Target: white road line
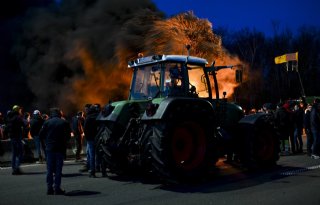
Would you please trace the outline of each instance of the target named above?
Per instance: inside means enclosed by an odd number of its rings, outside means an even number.
[[[285,176],[290,176],[294,175],[307,171],[316,169],[320,169],[320,165],[314,165],[316,166],[312,166],[303,168],[299,168],[291,170],[290,170],[280,173],[280,175]]]
[[[33,167],[43,165],[47,165],[45,163],[41,164],[40,163],[38,164],[34,163],[36,164],[23,164],[20,166],[21,168],[26,167]],[[0,170],[5,170],[12,169],[11,166],[7,166],[9,167],[0,167]],[[75,161],[73,160],[65,160],[64,163],[72,163]]]

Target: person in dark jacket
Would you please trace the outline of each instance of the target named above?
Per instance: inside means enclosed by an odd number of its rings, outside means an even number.
[[[311,131],[313,136],[314,142],[312,148],[312,153],[311,157],[314,159],[320,159],[320,99],[316,99],[315,98],[314,103],[311,109],[310,117],[310,121]]]
[[[50,118],[46,121],[44,123],[41,130],[39,135],[41,139],[45,139],[47,159],[47,175],[46,179],[47,183],[47,195],[61,195],[65,194],[65,191],[61,189],[61,178],[63,165],[63,161],[66,153],[67,146],[67,142],[70,138],[71,131],[70,126],[68,122],[62,118],[62,111],[58,108],[50,108]]]
[[[284,154],[288,154],[290,150],[286,149],[286,144],[287,146],[289,141],[290,125],[289,127],[290,119],[290,114],[288,110],[288,105],[286,104],[279,104],[274,116],[275,120],[275,126],[277,130],[281,144],[281,150]]]
[[[41,129],[44,122],[44,121],[41,114],[39,110],[34,110],[33,115],[33,117],[30,122],[30,133],[33,139],[34,139],[38,161],[39,163],[43,163],[43,162],[45,155],[45,150],[43,150],[44,146],[43,144],[44,142],[40,140],[39,133]]]
[[[81,111],[79,111],[76,116],[75,115],[72,119],[72,130],[76,144],[76,152],[75,156],[76,160],[77,161],[81,160],[81,156],[80,156],[82,151],[83,141],[83,137],[84,133],[83,129],[84,123],[84,113]]]
[[[20,169],[20,164],[22,160],[23,154],[23,145],[22,141],[23,135],[24,123],[23,119],[22,110],[18,105],[14,105],[12,109],[12,111],[8,112],[7,119],[6,128],[6,132],[11,141],[12,147],[12,158],[11,162],[12,168],[12,175],[17,175],[22,174],[21,170]]]
[[[311,110],[312,106],[309,104],[308,103],[306,110],[305,109],[304,122],[304,127],[307,139],[307,155],[310,156],[311,156],[312,152],[313,138],[311,130],[310,117]]]
[[[23,135],[23,139],[29,139],[30,129],[30,113],[28,112],[24,112],[23,114],[24,130]]]
[[[303,151],[303,142],[302,138],[304,119],[304,109],[303,111],[304,104],[302,103],[298,104],[300,105],[295,105],[294,108],[293,116],[294,126],[294,142],[296,149],[296,150],[298,153],[302,153]]]
[[[89,171],[89,177],[96,177],[95,174],[95,138],[97,134],[98,127],[98,123],[96,119],[100,111],[99,108],[101,108],[97,105],[93,105],[89,108],[84,124],[84,132],[87,143],[87,167]]]

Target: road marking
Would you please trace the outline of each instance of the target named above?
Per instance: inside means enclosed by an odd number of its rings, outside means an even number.
[[[21,168],[28,167],[33,167],[42,165],[46,165],[46,163],[41,163],[43,164],[39,163],[40,164],[34,163],[36,164],[23,164],[20,166]],[[5,170],[12,169],[11,166],[11,165],[7,167],[0,167],[0,170]],[[74,160],[65,160],[64,163],[74,163]]]
[[[311,170],[320,169],[320,165],[316,165],[314,166],[306,167],[302,168],[298,168],[293,170],[290,170],[280,173],[280,175],[285,176],[290,176],[297,175],[297,174]]]

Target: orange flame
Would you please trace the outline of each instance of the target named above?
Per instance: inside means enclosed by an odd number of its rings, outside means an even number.
[[[213,33],[211,23],[205,19],[199,19],[190,12],[186,12],[166,20],[155,20],[154,25],[149,31],[141,45],[142,50],[145,55],[162,54],[188,54],[185,45],[187,44],[191,45],[191,55],[208,59],[208,61],[216,61],[215,65],[244,64],[237,58],[231,56],[225,52],[221,44],[221,37]],[[128,59],[136,58],[138,53],[142,51],[131,50],[123,43],[116,45],[114,58],[103,63],[96,62],[86,46],[81,43],[76,44],[75,49],[66,57],[73,60],[79,60],[84,70],[84,74],[77,76],[71,84],[71,89],[68,96],[70,103],[76,105],[78,109],[82,109],[85,104],[90,103],[98,103],[102,105],[106,104],[110,100],[122,100],[127,98],[131,76],[131,74],[127,67],[126,63]],[[227,69],[218,71],[219,88],[221,97],[223,91],[227,91],[227,97],[232,96],[233,91],[238,85],[235,81],[235,71]]]
[[[210,65],[214,60],[216,65],[245,65],[238,58],[230,55],[223,47],[221,41],[221,37],[213,33],[212,29],[212,25],[207,19],[200,19],[194,16],[192,12],[186,12],[188,13],[183,13],[169,19],[155,22],[155,26],[150,31],[149,37],[146,41],[146,47],[148,50],[149,54],[157,53],[176,54],[187,54],[187,50],[184,45],[188,44],[191,45],[191,55],[204,58],[208,60]],[[217,76],[219,84],[220,96],[222,96],[223,90],[227,92],[227,97],[231,97],[235,89],[238,85],[235,80],[235,71],[230,69],[219,70]],[[199,82],[195,84],[202,84]]]
[[[98,63],[94,61],[92,56],[84,46],[80,44],[76,47],[75,52],[71,53],[69,57],[74,58],[80,59],[84,72],[84,74],[75,79],[72,84],[72,91],[73,93],[68,96],[68,100],[77,106],[78,109],[83,109],[83,106],[88,103],[98,103],[104,105],[110,100],[116,100],[125,99],[127,96],[131,75],[126,75],[131,71],[119,69],[117,65],[109,64],[103,65]]]
[[[217,77],[219,84],[219,95],[223,97],[222,93],[225,92],[227,93],[226,97],[229,98],[233,96],[235,88],[239,86],[239,83],[236,82],[235,75],[235,70],[237,69],[241,69],[246,66],[246,63],[240,61],[238,57],[236,57],[232,56],[225,52],[222,56],[221,58],[217,58],[215,64],[218,65],[231,65],[236,66],[232,69],[225,69],[218,71],[217,76]],[[245,76],[243,76],[243,81],[245,81]]]

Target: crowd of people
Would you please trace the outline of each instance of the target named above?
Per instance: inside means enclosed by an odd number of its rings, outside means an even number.
[[[316,98],[310,105],[302,100],[296,101],[293,100],[279,103],[275,110],[267,106],[263,106],[258,112],[263,112],[270,113],[274,118],[273,122],[280,139],[281,145],[281,154],[284,155],[292,154],[303,153],[303,141],[302,137],[304,132],[306,136],[306,147],[307,155],[314,159],[320,159],[320,99]]]
[[[49,115],[43,114],[38,110],[34,110],[32,114],[23,111],[22,107],[15,105],[8,111],[5,117],[0,112],[0,140],[10,139],[12,156],[11,161],[12,175],[18,175],[23,174],[20,167],[24,155],[26,151],[24,145],[26,139],[33,139],[35,149],[34,158],[37,163],[47,163],[47,174],[46,178],[48,195],[58,195],[66,193],[61,187],[61,180],[63,163],[66,158],[67,150],[68,145],[72,144],[69,140],[73,137],[76,146],[75,153],[75,162],[85,162],[84,168],[79,171],[88,171],[90,177],[96,177],[96,170],[101,172],[103,177],[107,176],[105,166],[101,165],[101,157],[96,157],[95,145],[98,128],[98,123],[96,119],[101,110],[100,104],[86,104],[83,111],[78,111],[69,122],[65,117],[62,111],[58,108],[50,108]],[[84,139],[86,142],[86,162],[81,156]]]
[[[70,122],[66,120],[62,111],[58,108],[50,108],[50,115],[43,114],[38,110],[34,110],[32,113],[24,112],[20,106],[14,105],[5,117],[0,112],[0,139],[10,139],[12,156],[11,162],[12,170],[12,175],[21,175],[20,165],[24,154],[23,140],[27,138],[32,138],[35,145],[35,157],[38,163],[47,163],[47,174],[46,178],[48,195],[57,194],[64,194],[65,192],[61,187],[61,180],[63,163],[66,156],[67,147],[72,136],[76,144],[75,155],[75,162],[85,162],[83,167],[80,171],[89,173],[89,177],[96,177],[96,172],[100,171],[103,177],[107,177],[106,167],[96,150],[96,139],[99,128],[97,117],[102,110],[100,104],[86,104],[83,111],[78,111],[72,118]],[[260,112],[272,113],[274,126],[278,134],[281,143],[280,147],[282,155],[301,153],[303,152],[303,141],[302,136],[305,132],[307,139],[307,155],[314,159],[320,159],[320,100],[316,98],[312,104],[307,104],[303,101],[288,101],[278,104],[276,110],[264,105]],[[86,141],[86,162],[81,156],[84,140]]]

